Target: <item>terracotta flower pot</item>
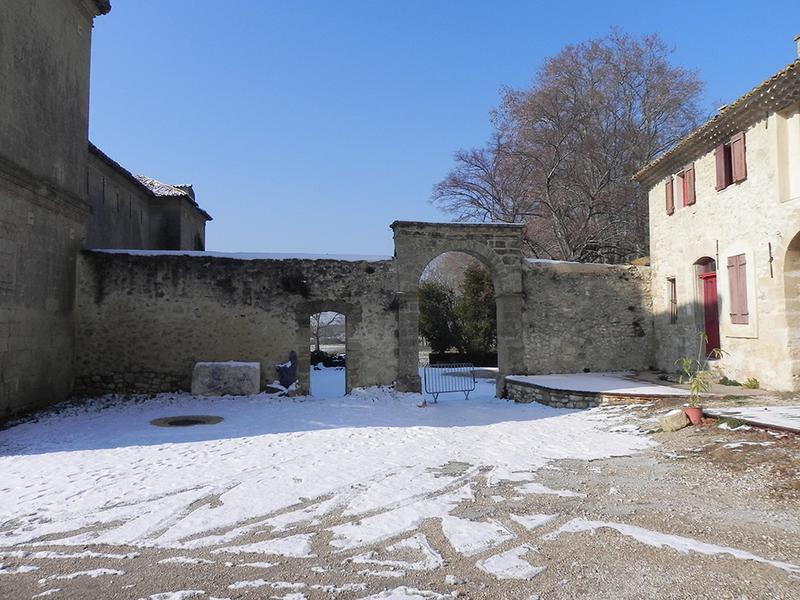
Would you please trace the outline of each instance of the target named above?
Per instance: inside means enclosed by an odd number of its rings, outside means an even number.
[[[686,415],[690,421],[692,425],[699,425],[702,421],[703,415],[703,411],[701,407],[694,407],[690,406],[688,407],[684,407],[683,411]]]

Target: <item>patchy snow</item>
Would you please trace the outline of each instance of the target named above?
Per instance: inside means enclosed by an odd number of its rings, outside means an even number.
[[[117,569],[99,568],[90,570],[80,571],[62,575],[52,575],[39,580],[40,585],[48,581],[53,580],[72,580],[81,577],[85,577],[96,578],[101,576],[118,575],[120,576],[125,574],[125,572]]]
[[[158,564],[190,564],[194,565],[199,564],[215,564],[215,562],[210,560],[204,559],[195,558],[183,556],[177,556],[164,559],[158,561]]]
[[[688,396],[689,392],[683,389],[661,385],[645,383],[625,378],[633,373],[574,373],[570,374],[537,375],[533,376],[510,375],[505,378],[509,381],[515,381],[523,383],[528,383],[556,390],[647,396]]]
[[[559,516],[558,514],[542,514],[522,515],[510,514],[511,519],[529,530],[537,528],[550,522]]]
[[[242,589],[249,588],[268,587],[281,590],[286,589],[297,590],[306,588],[307,584],[300,582],[301,583],[282,582],[284,581],[271,582],[261,579],[255,580],[246,580],[237,582],[228,586],[229,589]]]
[[[499,579],[531,579],[543,571],[544,567],[533,566],[521,557],[531,551],[531,546],[523,545],[502,553],[477,562],[476,565],[482,570],[493,575]]]
[[[187,256],[205,258],[223,258],[241,260],[328,260],[350,262],[376,262],[393,260],[393,256],[378,255],[332,254],[286,253],[232,253],[209,251],[175,250],[148,250],[126,249],[93,249],[92,252],[99,252],[111,254],[123,254],[135,256]]]
[[[20,574],[34,571],[39,570],[39,566],[23,565],[13,567],[4,565],[0,563],[0,575]]]
[[[49,596],[53,594],[55,594],[61,591],[61,589],[59,588],[50,588],[40,593],[36,594],[31,597],[32,599],[37,598]]]
[[[726,554],[742,560],[749,560],[769,565],[794,574],[800,574],[800,566],[784,562],[766,559],[743,550],[706,543],[690,538],[662,533],[631,525],[609,522],[588,520],[581,518],[575,518],[563,525],[559,529],[544,536],[544,540],[551,540],[565,533],[591,532],[593,534],[597,529],[606,528],[615,530],[622,534],[633,538],[643,544],[660,548],[666,546],[684,554],[692,552],[708,555],[715,555]]]
[[[142,599],[139,600],[185,600],[189,598],[205,595],[205,591],[201,590],[180,590],[178,591],[157,593]]]
[[[276,566],[277,563],[261,562],[250,562],[246,563],[240,563],[235,566],[244,567],[256,568],[267,569]]]
[[[530,482],[516,487],[516,492],[524,494],[532,494],[555,495],[562,497],[583,497],[586,495],[569,490],[555,490],[535,482]]]
[[[442,528],[444,535],[455,550],[467,556],[481,552],[487,549],[501,544],[514,537],[514,534],[495,521],[473,521],[451,516],[443,516],[442,521]]]
[[[222,553],[238,554],[243,553],[264,554],[279,555],[289,557],[310,557],[314,556],[311,552],[311,542],[312,534],[301,534],[297,535],[243,545],[224,547],[212,551],[213,554]]]
[[[424,591],[404,586],[396,588],[365,597],[359,600],[443,600],[450,597],[431,591]]]
[[[349,562],[360,564],[372,564],[418,571],[434,569],[444,565],[444,558],[432,547],[424,534],[419,533],[400,541],[385,548],[386,554],[390,556],[395,553],[400,553],[416,555],[420,559],[415,561],[392,559],[377,559],[375,551],[352,557]]]
[[[470,483],[482,469],[491,469],[493,481],[534,479],[536,471],[556,459],[590,460],[632,454],[654,444],[644,434],[607,431],[620,417],[600,410],[568,411],[535,404],[517,404],[494,399],[494,382],[481,380],[468,400],[454,394],[423,410],[416,407],[422,396],[381,388],[359,389],[342,398],[280,398],[266,394],[237,398],[193,397],[188,394],[161,394],[149,400],[107,397],[74,405],[64,405],[0,432],[0,522],[6,523],[4,544],[73,545],[104,544],[185,549],[224,546],[224,552],[251,552],[309,556],[309,537],[278,537],[271,528],[321,518],[338,509],[351,519],[331,529],[331,546],[346,550],[414,531],[424,518],[445,518],[458,505],[473,498]],[[177,414],[205,414],[223,417],[222,423],[206,427],[166,428],[150,426],[150,420]],[[457,473],[447,469],[451,464],[467,465]],[[244,535],[250,536],[246,545],[237,542]]]
[[[121,554],[117,553],[107,553],[85,550],[87,551],[75,552],[43,551],[35,551],[19,550],[17,551],[0,551],[0,558],[15,558],[19,559],[23,558],[36,559],[73,559],[96,558],[107,558],[123,560],[137,558],[140,554],[137,552],[125,553]]]
[[[746,446],[758,446],[767,447],[771,445],[775,444],[775,442],[767,441],[760,442],[744,441],[739,441],[735,442],[727,443],[721,447],[728,449],[739,449]]]
[[[721,418],[732,418],[753,425],[778,428],[800,433],[800,405],[792,406],[753,406],[733,408],[708,408],[703,410],[706,415]]]
[[[363,583],[348,583],[339,586],[327,584],[315,584],[310,586],[310,589],[322,591],[329,594],[338,594],[348,592],[357,592],[366,590],[367,585]]]

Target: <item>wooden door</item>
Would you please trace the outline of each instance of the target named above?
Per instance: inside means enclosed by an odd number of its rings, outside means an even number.
[[[706,356],[710,355],[713,350],[720,348],[719,316],[717,291],[716,272],[708,272],[700,274],[703,292],[703,300],[704,330],[707,337],[706,346]]]

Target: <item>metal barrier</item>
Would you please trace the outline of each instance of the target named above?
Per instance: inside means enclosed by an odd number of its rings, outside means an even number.
[[[438,399],[440,393],[463,392],[468,400],[470,392],[476,388],[475,367],[470,363],[454,363],[452,364],[436,364],[424,366],[423,370],[424,392],[432,395],[435,403]]]

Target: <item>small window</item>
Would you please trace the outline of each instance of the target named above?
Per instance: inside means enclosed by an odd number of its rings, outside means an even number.
[[[749,319],[747,293],[746,262],[745,254],[739,254],[739,255],[728,257],[728,271],[730,302],[730,319],[732,324],[749,324]]]
[[[671,176],[666,180],[665,187],[666,213],[670,215],[674,214],[674,204],[673,183],[673,179]]]
[[[714,152],[716,171],[716,190],[720,191],[735,183],[739,183],[747,178],[745,134],[741,132],[731,138],[729,142],[721,144],[716,148]]]
[[[676,324],[678,320],[678,310],[677,297],[676,280],[673,276],[667,279],[667,290],[669,306],[669,320],[670,324]]]

